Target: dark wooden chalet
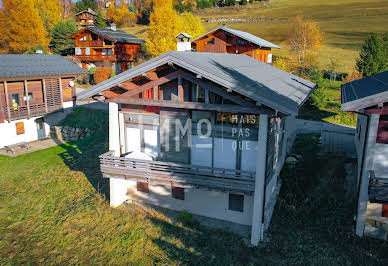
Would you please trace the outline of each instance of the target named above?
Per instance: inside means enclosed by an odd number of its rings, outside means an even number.
[[[79,95],[81,99],[101,94],[109,104],[109,152],[100,156],[101,170],[104,177],[110,179],[110,198],[112,207],[119,205],[129,197],[148,203],[179,211],[183,209],[193,213],[252,227],[251,243],[256,246],[261,237],[261,230],[268,227],[273,207],[270,202],[276,201],[276,188],[279,183],[278,177],[284,161],[293,115],[297,114],[300,106],[314,89],[315,84],[244,55],[185,52],[167,52],[95,86]],[[252,148],[235,148],[248,146]]]
[[[80,61],[83,69],[88,69],[92,66],[104,66],[107,64],[114,64],[119,66],[118,68],[122,72],[128,69],[130,64],[135,60],[137,56],[141,51],[141,46],[144,40],[140,39],[135,36],[120,30],[116,30],[114,25],[111,29],[92,27],[87,26],[81,29],[69,37],[70,38],[75,39],[75,58]]]
[[[92,10],[89,8],[90,9],[79,12],[75,14],[76,18],[76,25],[81,26],[94,26],[94,25],[96,21],[96,13]]]
[[[40,116],[62,109],[64,102],[72,102],[75,95],[74,79],[78,76],[87,73],[83,69],[59,55],[50,55],[36,54],[30,55],[4,54],[0,56],[0,122],[17,120],[25,118]]]
[[[203,35],[192,40],[192,47],[195,51],[200,52],[226,53],[235,54],[245,54],[266,63],[272,63],[272,57],[271,48],[280,48],[280,47],[270,42],[249,33],[229,28],[225,26],[221,26],[210,31]]]

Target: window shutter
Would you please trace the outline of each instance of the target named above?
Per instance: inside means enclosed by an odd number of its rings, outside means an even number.
[[[15,124],[16,126],[16,134],[19,135],[23,134],[25,133],[24,122],[19,122]]]

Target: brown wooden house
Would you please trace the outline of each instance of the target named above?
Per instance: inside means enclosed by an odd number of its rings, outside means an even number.
[[[197,38],[192,41],[192,48],[197,52],[229,53],[234,54],[245,54],[265,63],[272,63],[272,57],[271,48],[280,48],[280,47],[270,42],[249,33],[229,28],[224,26],[216,28]]]
[[[115,66],[115,73],[126,71],[141,51],[141,45],[145,41],[135,36],[120,30],[116,30],[116,28],[113,24],[110,29],[104,28],[90,27],[88,26],[81,29],[69,37],[70,38],[75,39],[75,58],[82,63],[82,68],[87,70],[91,67],[108,66]]]
[[[94,26],[94,25],[96,21],[96,13],[92,10],[89,8],[90,9],[79,12],[75,15],[76,17],[76,25],[83,26]]]
[[[44,129],[45,117],[49,114],[56,111],[73,106],[73,100],[75,93],[74,79],[78,76],[87,73],[83,69],[59,55],[46,55],[40,54],[28,55],[4,54],[0,56],[0,130],[2,138],[0,138],[0,148],[7,145],[11,145],[20,142],[32,141],[37,139],[46,137],[47,133]]]

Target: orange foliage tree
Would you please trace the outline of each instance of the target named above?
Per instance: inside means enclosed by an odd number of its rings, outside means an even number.
[[[107,20],[116,24],[119,26],[130,25],[134,24],[137,20],[137,16],[134,12],[130,12],[128,4],[124,1],[123,0],[118,3],[116,3],[110,6],[109,7],[107,11],[106,16]]]
[[[93,76],[94,82],[96,84],[100,83],[106,80],[111,76],[112,72],[112,68],[108,67],[97,67],[95,72]]]
[[[317,23],[312,21],[307,20],[302,16],[297,16],[295,19],[295,23],[291,29],[289,39],[288,41],[292,51],[297,52],[297,57],[299,64],[304,64],[306,57],[309,57],[320,49],[322,45],[322,34]]]
[[[34,0],[2,0],[3,7],[0,11],[0,45],[2,49],[9,53],[24,53],[30,48],[40,45],[47,47],[48,43],[47,34],[38,10],[34,5]]]
[[[363,73],[358,71],[359,70],[355,69],[345,77],[342,77],[342,81],[345,83],[360,79],[363,77]]]

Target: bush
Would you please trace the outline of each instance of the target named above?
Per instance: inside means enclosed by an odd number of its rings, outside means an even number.
[[[110,78],[112,72],[112,68],[108,67],[97,67],[95,72],[93,76],[94,82],[96,84],[100,83]]]
[[[91,67],[89,70],[89,74],[91,75],[95,75],[93,74],[95,73],[97,68],[95,67]]]
[[[325,107],[326,106],[328,101],[328,97],[326,92],[326,88],[324,84],[324,82],[323,73],[315,66],[314,66],[310,69],[309,74],[310,80],[316,84],[317,84],[318,88],[313,92],[311,96],[312,104],[318,108],[321,109]]]
[[[199,228],[199,223],[192,215],[192,214],[184,210],[183,210],[180,215],[177,219],[184,225],[193,228]]]
[[[289,59],[285,57],[273,56],[273,66],[278,68],[284,71],[290,72],[290,64]]]

